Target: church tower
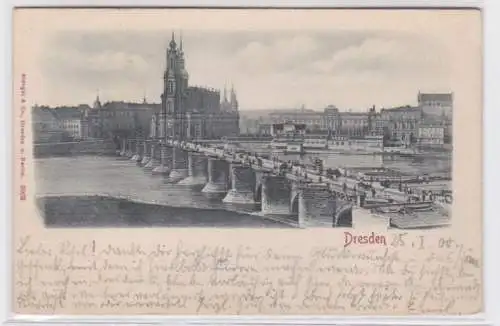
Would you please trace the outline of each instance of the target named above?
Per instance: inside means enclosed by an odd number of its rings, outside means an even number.
[[[166,69],[164,75],[164,88],[162,96],[162,113],[160,117],[160,131],[162,128],[164,132],[160,132],[161,137],[170,137],[178,139],[185,138],[186,128],[186,113],[184,109],[184,95],[188,85],[188,74],[185,68],[184,54],[182,48],[182,38],[178,49],[174,33],[172,33],[172,37],[167,50],[166,61]]]
[[[239,130],[239,122],[240,118],[239,113],[239,104],[237,98],[236,93],[234,89],[234,85],[233,84],[231,90],[230,103],[231,113],[233,116],[232,122],[233,126],[232,132],[233,136],[238,136],[240,131]]]
[[[234,89],[234,85],[232,85],[230,99],[230,105],[231,111],[238,111],[239,105],[238,107],[238,102],[235,90]]]
[[[99,94],[97,92],[96,98],[93,104],[93,108],[96,109],[101,109],[102,106],[99,98]]]
[[[224,87],[223,96],[221,103],[221,107],[222,111],[229,111],[230,107],[230,104],[228,100],[227,93],[227,88],[225,83]]]
[[[182,94],[184,94],[188,87],[188,83],[189,75],[186,69],[185,62],[183,47],[182,33],[180,36],[180,42],[178,54],[178,63],[180,76],[180,85]]]

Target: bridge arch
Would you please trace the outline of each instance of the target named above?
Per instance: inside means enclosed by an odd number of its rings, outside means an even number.
[[[340,208],[336,210],[335,215],[333,219],[333,227],[352,227],[352,223],[353,217],[352,207],[353,207],[351,203],[343,203],[341,207]]]

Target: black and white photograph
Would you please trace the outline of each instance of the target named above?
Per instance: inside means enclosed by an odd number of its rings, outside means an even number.
[[[452,173],[454,82],[446,48],[435,35],[414,32],[365,30],[298,31],[294,30],[246,31],[211,31],[175,28],[165,21],[164,29],[143,31],[120,29],[113,31],[68,30],[55,33],[43,44],[44,54],[36,60],[42,75],[43,88],[31,109],[37,209],[47,228],[140,227],[267,228],[353,228],[360,226],[405,229],[447,228],[452,222],[451,208],[453,201]]]
[[[477,9],[385,9],[155,8],[20,8],[14,17],[13,140],[12,305],[17,313],[34,315],[93,316],[141,316],[170,318],[162,324],[200,322],[199,316],[214,317],[203,323],[325,324],[323,317],[349,322],[353,315],[361,323],[395,323],[390,318],[426,316],[477,316],[484,311],[482,187],[483,177],[482,15]],[[242,315],[264,319],[230,319]],[[293,319],[268,319],[277,315]]]

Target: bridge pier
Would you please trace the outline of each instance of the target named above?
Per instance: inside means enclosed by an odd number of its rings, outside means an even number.
[[[190,185],[188,186],[197,185],[203,185],[207,182],[206,171],[205,173],[206,167],[206,161],[202,155],[196,153],[190,152],[188,154],[188,160],[187,164],[188,170],[188,177],[182,180],[177,184],[182,185]]]
[[[327,187],[320,185],[314,185],[310,184],[301,187],[299,195],[299,210],[298,219],[300,227],[333,227],[336,213],[336,199],[330,192]]]
[[[203,193],[225,193],[227,190],[227,182],[228,178],[227,163],[214,158],[209,157],[207,161],[208,165],[207,167],[208,175],[208,181],[202,190]]]
[[[145,166],[150,160],[151,159],[149,151],[150,146],[147,145],[152,141],[148,140],[144,140],[143,145],[143,156],[141,162],[141,166]]]
[[[124,137],[121,142],[121,147],[120,156],[124,157],[126,155],[127,147],[127,141]]]
[[[135,153],[131,158],[130,160],[132,161],[139,162],[141,161],[141,140],[136,140],[135,145]]]
[[[254,192],[255,184],[255,176],[253,171],[251,168],[242,166],[242,165],[231,163],[230,169],[231,175],[231,188],[226,195],[223,200],[224,203],[251,204],[255,204]]]
[[[149,154],[150,152],[150,158],[149,162],[145,165],[144,166],[145,169],[152,170],[156,168],[160,163],[156,156],[157,155],[157,151],[156,151],[158,144],[154,141],[153,140],[150,144],[150,149]]]
[[[264,215],[290,215],[291,211],[290,206],[290,185],[286,177],[281,176],[263,175],[262,177],[261,200],[261,210]]]
[[[173,150],[172,164],[172,168],[169,175],[169,179],[173,182],[177,182],[187,177],[188,175],[188,153],[180,148],[174,147]]]
[[[168,175],[170,172],[170,170],[168,162],[169,157],[168,152],[168,147],[164,143],[160,144],[160,163],[157,167],[153,169],[152,173],[154,174],[163,175]]]
[[[128,144],[126,154],[125,156],[128,158],[130,158],[134,155],[133,148],[134,144],[132,139],[130,139],[128,140],[127,141]]]
[[[137,155],[138,145],[136,140],[132,140],[131,143],[131,152],[130,161],[136,161]]]
[[[359,207],[363,207],[365,203],[365,200],[366,196],[367,195],[363,194],[360,193],[356,195],[356,205]]]

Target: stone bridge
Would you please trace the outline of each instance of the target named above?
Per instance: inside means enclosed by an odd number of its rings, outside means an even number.
[[[239,204],[260,204],[262,213],[282,221],[290,221],[290,215],[293,222],[300,227],[337,227],[352,226],[352,211],[354,206],[365,209],[373,209],[392,206],[392,210],[407,206],[410,208],[416,204],[412,200],[412,195],[393,189],[374,184],[372,189],[363,189],[354,178],[343,176],[329,178],[319,174],[313,169],[287,163],[276,159],[267,159],[256,154],[240,149],[222,148],[213,144],[166,140],[122,139],[118,154],[154,174],[167,176],[170,182],[188,186],[200,186],[202,192],[224,194],[223,202]],[[430,205],[427,201],[416,205]]]
[[[171,141],[163,142],[152,140],[123,139],[118,154],[154,174],[167,176],[170,182],[188,186],[200,186],[203,193],[223,194],[223,203],[242,204],[261,204],[261,212],[266,216],[279,220],[291,222],[300,227],[352,227],[352,207],[363,202],[364,192],[357,192],[351,188],[345,189],[340,185],[329,183],[310,173],[292,168],[285,172],[280,167],[283,162],[264,159],[247,154],[239,154],[207,145]]]

